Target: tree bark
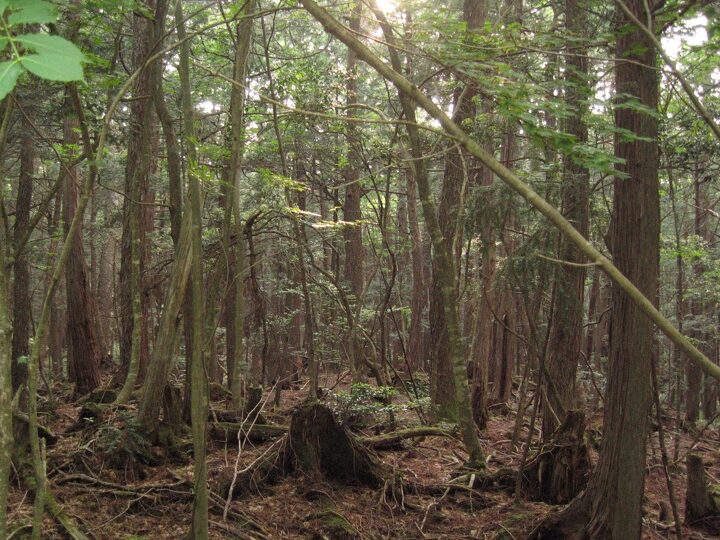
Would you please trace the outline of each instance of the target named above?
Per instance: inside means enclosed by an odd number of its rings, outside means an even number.
[[[29,263],[27,255],[27,246],[18,253],[19,243],[29,231],[29,226],[35,158],[33,132],[28,120],[23,116],[20,157],[20,169],[16,202],[14,234],[15,258],[13,269],[14,274],[13,291],[13,320],[12,353],[13,362],[12,381],[13,393],[27,382],[27,360],[29,353],[30,322],[32,313],[30,290],[30,282]],[[25,361],[19,361],[23,356]]]
[[[453,365],[449,354],[448,339],[442,297],[440,271],[434,259],[430,298],[430,310],[429,314],[431,337],[433,344],[431,367],[431,396],[439,417],[450,420],[457,420],[459,412],[455,396],[454,379],[452,375]],[[460,218],[464,210],[463,205],[464,188],[468,182],[469,169],[467,165],[467,157],[462,154],[462,148],[452,141],[445,163],[445,167],[438,211],[438,221],[443,240],[443,245],[457,273],[459,266],[462,238],[462,234]],[[474,100],[478,90],[477,85],[471,82],[455,91],[453,121],[459,125],[474,117],[476,112]],[[468,32],[472,33],[484,22],[486,8],[484,0],[465,0],[463,7],[463,20],[467,25]],[[458,293],[456,286],[456,298]]]
[[[149,338],[147,321],[148,305],[147,295],[141,290],[142,278],[149,256],[147,208],[140,204],[150,202],[149,179],[152,147],[151,140],[156,121],[153,106],[153,93],[157,88],[155,81],[157,61],[147,66],[134,81],[131,100],[125,180],[125,197],[123,203],[123,229],[121,255],[119,298],[121,331],[120,348],[121,375],[129,374],[131,363],[135,361],[132,377],[136,380],[139,372],[145,371],[149,358]],[[137,10],[133,15],[133,69],[140,68],[151,54],[156,43],[155,22]],[[156,21],[164,21],[165,11],[162,7],[156,15]],[[156,0],[148,0],[145,5],[154,12],[156,6]],[[137,345],[133,342],[137,331],[140,341]],[[138,331],[134,330],[137,322],[142,326]],[[136,235],[131,231],[137,227]]]
[[[577,368],[581,351],[586,267],[581,265],[584,257],[577,247],[562,236],[556,258],[574,264],[560,264],[556,271],[553,286],[553,315],[545,364],[543,412],[543,438],[547,441],[574,405]],[[576,145],[587,144],[588,130],[583,119],[587,111],[587,99],[590,94],[587,81],[587,47],[575,45],[571,54],[566,55],[566,78],[565,101],[572,112],[565,120],[564,131],[572,136]],[[562,210],[564,215],[583,236],[587,237],[589,226],[589,172],[573,154],[564,154],[563,159]],[[581,37],[586,30],[587,20],[587,6],[585,0],[565,0],[565,26],[569,35]]]
[[[175,17],[178,39],[183,41],[179,51],[180,60],[179,69],[184,134],[187,152],[191,223],[190,245],[192,305],[193,321],[192,325],[191,378],[191,391],[190,406],[193,446],[194,496],[191,535],[194,540],[204,540],[208,538],[208,504],[206,446],[206,428],[208,412],[208,386],[206,367],[204,360],[204,301],[202,255],[202,200],[199,175],[196,169],[199,165],[195,142],[194,121],[190,74],[190,45],[187,36],[182,8],[182,0],[177,0],[175,6]]]
[[[66,269],[67,327],[68,353],[68,369],[71,381],[75,383],[75,395],[79,396],[88,393],[100,385],[100,374],[99,369],[102,352],[99,347],[96,334],[97,309],[87,283],[87,271],[84,253],[82,227],[80,226],[75,237],[66,239],[72,243],[72,248]],[[78,180],[79,174],[76,166],[66,168],[64,175],[64,202],[63,211],[66,235],[78,206]],[[78,130],[80,124],[68,98],[66,102],[66,110],[63,122],[63,136],[64,144],[74,146],[79,144]]]
[[[359,180],[360,155],[359,150],[359,136],[354,123],[347,123],[346,128],[347,162],[343,172],[344,181],[346,184],[343,208],[343,220],[348,224],[343,227],[344,249],[345,256],[344,265],[344,278],[354,298],[355,312],[359,313],[358,305],[362,300],[364,289],[364,249],[363,242],[361,201],[363,193]],[[346,84],[345,88],[347,112],[348,116],[354,116],[358,110],[352,107],[357,104],[358,81],[357,64],[357,56],[352,49],[348,49],[346,69]],[[347,345],[354,373],[358,374],[363,366],[362,356],[363,352],[362,342],[357,329],[352,327]],[[349,28],[356,33],[360,31],[363,2],[355,1],[352,5],[349,21]],[[355,317],[355,325],[361,324],[359,317]]]
[[[650,378],[654,336],[652,324],[623,290],[614,285],[612,292],[612,316],[608,381],[606,391],[603,439],[598,463],[585,492],[562,513],[548,520],[539,530],[535,538],[556,538],[559,533],[567,538],[592,538],[629,539],[640,538],[646,452],[646,439],[651,398]],[[614,262],[618,269],[640,289],[646,298],[656,298],[659,272],[659,213],[657,120],[655,116],[628,107],[617,107],[615,113],[616,126],[643,138],[629,141],[618,135],[615,142],[615,155],[623,160],[614,183],[613,212],[610,235]],[[634,29],[620,33],[617,43],[616,90],[620,102],[631,96],[645,107],[654,111],[658,101],[658,76],[653,45],[641,31]],[[639,17],[646,18],[644,0],[634,0],[626,5]],[[619,28],[628,21],[622,15]]]

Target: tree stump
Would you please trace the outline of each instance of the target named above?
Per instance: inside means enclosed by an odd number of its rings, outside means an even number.
[[[717,518],[720,520],[720,505],[718,499],[719,497],[710,491],[702,459],[699,455],[693,454],[687,455],[687,482],[685,512],[685,519],[688,524],[697,524],[701,522],[705,522],[709,519],[713,521]]]
[[[544,445],[533,459],[523,468],[523,491],[532,500],[541,501],[551,504],[566,504],[584,489],[587,483],[591,469],[590,453],[585,437],[585,424],[583,411],[574,410],[569,412],[563,422],[554,433],[550,443]],[[516,472],[511,470],[502,470],[489,479],[495,484],[511,490],[515,487]]]
[[[584,437],[585,427],[584,412],[577,410],[569,411],[563,422],[554,433],[550,443],[544,446],[534,459],[526,466],[525,474],[528,484],[528,492],[533,499],[553,504],[566,504],[584,489],[587,483],[591,469],[591,462],[589,449]]]
[[[331,410],[318,402],[299,407],[293,414],[290,425],[288,451],[289,464],[292,469],[312,477],[323,477],[329,480],[336,480],[346,484],[357,484],[377,487],[383,483],[384,475],[378,459],[351,434],[337,422]]]
[[[283,476],[294,472],[305,475],[311,482],[332,481],[347,485],[361,485],[375,488],[394,483],[393,475],[378,459],[375,454],[338,423],[330,409],[320,403],[315,402],[302,405],[293,412],[288,433],[276,443],[277,449],[254,464],[251,468],[239,476],[232,471],[228,471],[221,482],[221,491],[226,494],[232,489],[233,496],[237,496],[256,488],[264,482],[272,482]]]

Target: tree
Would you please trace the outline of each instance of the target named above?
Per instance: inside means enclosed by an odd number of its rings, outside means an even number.
[[[586,490],[564,511],[541,526],[536,538],[556,538],[558,534],[568,538],[640,538],[646,452],[645,447],[649,412],[651,404],[650,371],[654,347],[654,334],[651,322],[641,312],[626,292],[614,285],[612,292],[611,336],[603,438],[599,459]],[[615,141],[615,153],[622,161],[614,182],[613,210],[610,245],[615,266],[636,284],[647,298],[657,298],[660,218],[658,187],[658,125],[656,113],[659,85],[654,48],[643,32],[628,25],[628,18],[623,15],[619,21],[617,44],[616,91],[620,101],[615,110],[616,127],[633,133],[632,139],[618,134]],[[635,1],[627,4],[636,16],[645,17],[645,2]]]

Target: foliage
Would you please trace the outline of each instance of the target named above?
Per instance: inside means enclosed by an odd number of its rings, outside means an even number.
[[[46,80],[67,82],[83,80],[82,64],[85,60],[83,53],[71,42],[59,36],[45,33],[15,33],[26,25],[54,23],[58,17],[56,8],[50,3],[43,0],[0,0],[0,26],[3,34],[0,38],[0,52],[9,48],[10,59],[0,62],[0,100],[13,90],[20,75],[26,71]]]
[[[418,408],[426,409],[430,405],[428,393],[423,393],[420,383],[419,399],[411,399],[393,404],[393,399],[397,396],[398,392],[396,388],[388,386],[379,386],[362,382],[357,382],[352,384],[349,392],[341,391],[330,393],[330,402],[332,408],[342,423],[353,426],[365,426],[373,422],[393,422],[396,414]]]

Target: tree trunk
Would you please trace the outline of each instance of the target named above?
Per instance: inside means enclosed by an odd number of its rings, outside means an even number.
[[[133,385],[141,368],[145,371],[149,358],[148,328],[147,323],[148,304],[147,297],[140,288],[146,264],[149,260],[148,228],[147,209],[139,203],[150,202],[149,177],[155,116],[153,108],[153,93],[157,87],[155,81],[157,61],[140,73],[133,85],[128,136],[128,145],[125,176],[125,193],[129,196],[123,199],[123,226],[119,293],[121,337],[120,342],[120,375],[127,375],[132,361],[136,363],[133,367]],[[143,65],[156,43],[154,21],[137,10],[133,15],[133,70]],[[147,0],[147,7],[154,11],[156,6],[156,0]],[[156,17],[158,21],[164,20],[165,10],[161,9]],[[137,238],[132,233],[132,222],[136,220]],[[136,331],[140,341],[136,346],[133,341]],[[141,324],[141,329],[134,331],[136,322]],[[133,276],[133,272],[137,272],[138,276]],[[136,358],[131,357],[136,352]]]
[[[548,519],[536,532],[536,538],[585,538],[640,539],[646,452],[645,448],[651,399],[650,378],[654,336],[652,323],[624,291],[615,285],[612,292],[612,316],[608,382],[606,392],[603,439],[598,463],[587,488],[565,511]],[[618,134],[615,144],[615,155],[624,161],[618,168],[619,174],[614,183],[613,212],[611,228],[611,247],[616,267],[635,284],[647,298],[656,298],[659,266],[659,222],[657,118],[629,107],[617,107],[615,113],[616,127],[632,132],[643,139],[628,141]],[[658,79],[654,46],[641,31],[634,29],[620,33],[617,44],[616,91],[620,102],[632,96],[650,110],[656,110],[658,98]],[[645,0],[634,0],[625,3],[640,20],[646,20]],[[625,16],[621,16],[619,29],[628,24]]]
[[[442,299],[440,270],[434,260],[430,299],[430,328],[433,346],[431,366],[431,397],[440,419],[458,420],[458,404],[455,399],[454,379],[452,373],[453,368],[449,353],[448,337]],[[438,219],[444,247],[457,272],[459,266],[462,238],[462,232],[460,227],[464,193],[470,172],[467,163],[469,157],[461,155],[462,149],[452,142],[445,161],[445,167],[438,211]],[[474,101],[478,89],[474,82],[455,91],[453,119],[458,125],[474,117],[476,111]],[[465,0],[463,7],[463,21],[467,23],[468,32],[474,31],[484,22],[486,8],[484,0]]]
[[[414,125],[416,121],[415,104],[410,95],[398,87],[403,112],[409,123],[406,127],[412,158],[412,165],[423,213],[432,244],[431,259],[433,265],[436,269],[440,287],[440,299],[446,327],[448,353],[452,368],[451,375],[454,380],[454,396],[459,424],[464,444],[469,456],[469,466],[485,469],[485,457],[480,445],[473,421],[466,368],[465,349],[460,332],[459,313],[457,302],[457,278],[453,258],[447,249],[439,223],[437,209],[432,198],[426,162],[423,152],[418,128]],[[380,10],[375,8],[375,14],[383,24],[383,30],[394,70],[398,73],[401,66],[396,43],[391,31]],[[308,7],[307,1],[304,5]]]
[[[181,0],[177,0],[175,6],[175,16],[178,39],[183,41],[179,53],[180,58],[179,69],[184,132],[188,163],[188,173],[190,197],[191,231],[190,237],[191,281],[193,304],[192,308],[193,322],[192,326],[191,377],[191,419],[193,446],[194,496],[191,535],[194,540],[204,540],[208,538],[208,503],[206,449],[206,428],[208,412],[208,396],[206,368],[204,361],[204,302],[202,256],[202,199],[200,187],[200,179],[195,169],[198,165],[195,139],[193,109],[190,74],[190,44],[187,38]]]
[[[543,438],[547,441],[574,404],[577,367],[581,353],[586,267],[579,265],[585,260],[577,247],[565,238],[561,236],[557,258],[571,264],[560,264],[555,273],[553,284],[553,315],[545,363],[546,371],[543,381],[545,386],[543,405]],[[573,136],[574,143],[580,145],[587,143],[588,131],[583,119],[587,111],[587,99],[590,94],[587,81],[587,48],[574,46],[573,53],[566,56],[566,79],[565,100],[572,113],[565,120],[564,131]],[[589,225],[589,172],[572,154],[565,154],[563,158],[562,209],[564,215],[582,235],[587,237]],[[565,0],[565,24],[568,34],[582,37],[587,25],[585,0]]]
[[[712,493],[709,489],[707,477],[701,456],[694,454],[687,455],[687,481],[685,511],[685,518],[687,523],[692,525],[698,523],[704,522],[709,525],[709,518],[717,518],[714,520],[720,522],[720,496]]]
[[[68,369],[71,381],[75,383],[75,396],[81,396],[97,388],[100,383],[99,367],[102,354],[96,335],[97,310],[87,282],[87,269],[84,255],[82,227],[80,227],[75,238],[67,238],[73,245],[66,269],[67,327],[68,353]],[[63,211],[66,235],[76,210],[78,201],[78,173],[77,166],[67,168],[64,174],[64,202]],[[64,144],[74,146],[79,144],[78,130],[79,122],[70,102],[66,99],[66,110],[63,125],[63,136]]]
[[[29,353],[30,322],[32,313],[32,308],[30,292],[30,282],[29,263],[27,255],[27,246],[20,252],[16,251],[13,269],[14,273],[13,292],[13,319],[12,352],[13,363],[12,382],[13,393],[27,382],[27,360]],[[33,181],[35,156],[33,134],[29,121],[23,117],[20,156],[20,167],[15,214],[14,239],[14,246],[17,251],[20,242],[28,232],[30,215]],[[23,356],[25,361],[19,361]]]
[[[343,208],[343,220],[348,224],[343,227],[344,249],[345,256],[344,267],[344,279],[352,293],[355,314],[360,312],[358,306],[362,299],[364,288],[364,252],[362,226],[359,222],[362,218],[361,203],[363,191],[359,181],[360,153],[360,144],[359,137],[354,123],[347,123],[346,128],[347,162],[343,172],[344,181],[346,184]],[[348,49],[346,69],[347,70],[345,87],[347,112],[348,116],[353,116],[358,112],[353,106],[357,104],[358,81],[357,64],[357,57],[354,51]],[[358,376],[364,365],[362,359],[363,352],[362,341],[357,329],[351,328],[347,345],[354,373]],[[357,1],[352,4],[349,22],[350,31],[360,32],[363,2]],[[355,325],[361,325],[360,317],[355,317]]]
[[[413,167],[408,170],[406,185],[408,222],[412,246],[411,251],[412,284],[410,324],[408,334],[408,342],[407,353],[410,366],[417,369],[424,366],[424,357],[425,351],[423,325],[422,325],[425,308],[427,304],[427,291],[424,267],[425,261],[423,243],[418,214],[416,194],[417,190]]]

